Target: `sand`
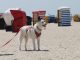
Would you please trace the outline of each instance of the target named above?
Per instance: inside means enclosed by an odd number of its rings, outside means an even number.
[[[31,50],[33,49],[32,41],[30,38],[27,45],[27,47],[29,51],[24,51],[24,42],[25,42],[23,39],[22,50],[23,51],[19,51],[19,34],[8,44],[5,46],[1,48],[2,45],[4,44],[16,34],[11,32],[7,32],[4,30],[0,30],[0,60],[80,60],[80,22],[72,22],[72,26],[64,27],[58,27],[58,24],[52,23],[48,24],[46,28],[47,29],[42,31],[41,40],[40,39],[41,43],[40,42],[41,46],[41,51],[35,51]]]

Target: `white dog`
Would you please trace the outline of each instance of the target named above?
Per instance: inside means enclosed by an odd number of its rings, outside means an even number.
[[[40,50],[40,38],[41,32],[43,27],[46,28],[46,22],[44,20],[40,20],[42,21],[38,21],[34,26],[24,26],[20,28],[20,44],[19,48],[21,51],[21,44],[24,37],[25,39],[25,50],[27,50],[27,42],[29,38],[30,37],[33,41],[33,47],[34,49],[32,50],[36,50],[35,43],[35,39],[37,39],[38,50]]]

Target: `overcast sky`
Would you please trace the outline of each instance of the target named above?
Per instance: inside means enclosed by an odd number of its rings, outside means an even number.
[[[4,12],[9,8],[22,8],[25,12],[26,10],[26,14],[32,16],[32,11],[41,10],[46,10],[47,12],[47,14],[54,15],[58,14],[57,13],[57,9],[62,6],[66,6],[71,8],[71,13],[73,14],[80,13],[80,0],[0,0],[0,12]]]

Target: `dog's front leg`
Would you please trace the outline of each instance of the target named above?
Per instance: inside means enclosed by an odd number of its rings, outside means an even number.
[[[38,51],[40,51],[40,37],[37,38],[37,39]]]

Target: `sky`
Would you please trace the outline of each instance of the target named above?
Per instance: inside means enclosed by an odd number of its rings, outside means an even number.
[[[71,9],[71,13],[74,14],[79,14],[80,12],[80,0],[0,0],[0,13],[4,13],[8,8],[21,8],[25,11],[28,16],[32,16],[32,11],[41,10],[46,10],[46,15],[56,15],[57,14],[57,10],[58,8],[64,6],[72,8]]]

